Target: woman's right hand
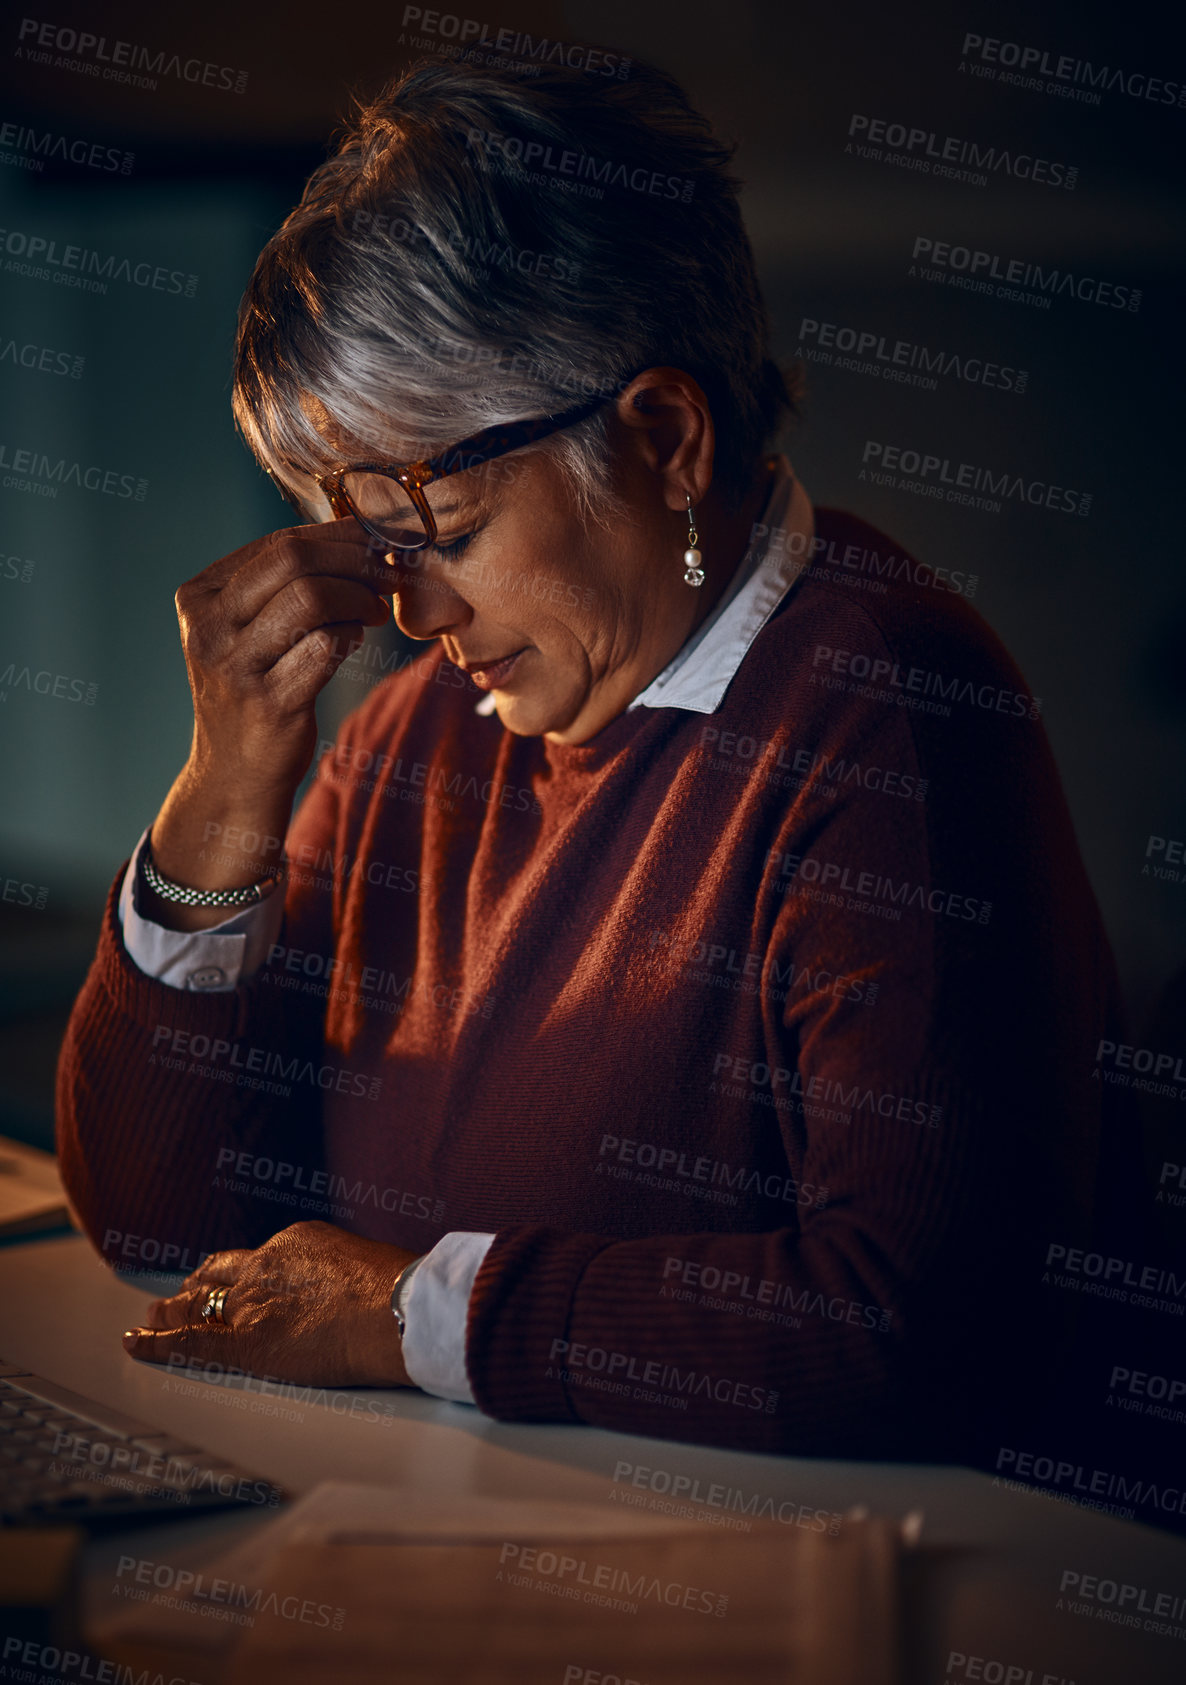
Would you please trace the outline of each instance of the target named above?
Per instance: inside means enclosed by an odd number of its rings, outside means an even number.
[[[362,642],[366,625],[382,625],[391,615],[387,595],[395,588],[394,571],[353,520],[276,531],[224,557],[181,586],[175,598],[194,709],[194,730],[190,755],[152,826],[152,854],[163,876],[197,889],[236,888],[260,880],[279,859],[295,794],[311,762],[317,742],[316,697],[345,658]],[[229,916],[226,908],[190,907],[162,901],[142,886],[150,902],[149,917],[176,930],[209,928]]]

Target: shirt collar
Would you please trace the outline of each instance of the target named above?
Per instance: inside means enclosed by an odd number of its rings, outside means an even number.
[[[628,707],[677,708],[709,714],[718,708],[743,659],[768,619],[808,566],[814,533],[814,510],[787,457],[775,456],[772,489],[754,530],[754,539],[716,608],[669,662]],[[495,707],[492,693],[477,702],[475,712],[489,714]]]
[[[807,567],[814,531],[814,511],[809,498],[793,474],[786,456],[777,457],[771,493],[752,534],[754,540],[716,608],[655,679],[635,699],[629,707],[674,707],[710,714],[718,708],[732,679],[766,621]]]

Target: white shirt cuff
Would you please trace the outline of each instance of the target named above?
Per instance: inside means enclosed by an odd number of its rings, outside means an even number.
[[[260,969],[278,938],[283,920],[284,896],[281,888],[209,929],[196,932],[174,931],[150,920],[141,912],[139,866],[149,827],[145,828],[135,849],[121,888],[118,912],[126,952],[142,973],[172,987],[209,992],[230,992]]]
[[[465,1356],[468,1303],[476,1275],[495,1237],[493,1233],[459,1232],[447,1233],[422,1259],[410,1281],[404,1305],[403,1361],[412,1381],[425,1392],[457,1402],[475,1403],[466,1369]]]

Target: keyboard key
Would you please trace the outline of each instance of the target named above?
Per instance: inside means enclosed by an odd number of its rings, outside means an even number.
[[[89,1518],[219,1507],[255,1498],[259,1477],[179,1437],[23,1370],[0,1364],[0,1525],[48,1524],[67,1519],[83,1523]],[[280,1499],[285,1493],[269,1483],[270,1492]]]
[[[121,1439],[126,1439],[153,1431],[149,1424],[38,1377],[29,1377],[20,1384],[23,1393],[35,1400],[55,1405]]]

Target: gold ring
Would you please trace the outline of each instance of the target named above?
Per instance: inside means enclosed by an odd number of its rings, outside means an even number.
[[[210,1290],[202,1307],[201,1315],[205,1321],[226,1325],[224,1310],[225,1299],[229,1290],[229,1286],[220,1286]]]

